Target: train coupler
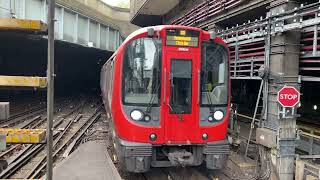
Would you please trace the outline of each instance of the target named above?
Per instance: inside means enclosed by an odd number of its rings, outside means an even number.
[[[187,165],[193,164],[194,162],[194,155],[192,153],[185,150],[179,150],[177,151],[176,151],[168,153],[168,158],[172,165],[176,166],[181,165],[179,166],[185,167]]]

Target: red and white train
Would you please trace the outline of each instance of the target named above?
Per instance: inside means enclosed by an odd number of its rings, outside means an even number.
[[[200,29],[191,27],[171,25],[162,25],[160,26],[148,27],[137,30],[129,36],[102,68],[101,77],[101,86],[104,104],[109,118],[112,136],[119,161],[128,172],[146,172],[152,167],[183,166],[196,166],[205,162],[208,169],[220,169],[228,157],[229,149],[229,144],[227,140],[227,129],[230,112],[230,96],[229,55],[228,47],[221,38]]]

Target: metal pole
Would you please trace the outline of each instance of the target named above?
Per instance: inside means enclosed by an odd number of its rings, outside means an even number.
[[[49,0],[48,7],[48,53],[47,74],[47,79],[48,83],[47,90],[47,161],[46,180],[52,180],[53,161],[52,157],[53,147],[53,128],[52,130],[53,122],[54,98],[54,18],[55,4],[55,0]]]
[[[245,153],[245,157],[247,157],[248,150],[252,134],[252,132],[255,126],[253,125],[255,125],[255,121],[257,113],[257,111],[261,97],[261,93],[263,89],[264,81],[265,80],[261,79],[261,82],[259,90],[257,99],[255,109],[254,108],[254,113],[250,127],[249,135],[246,147]]]

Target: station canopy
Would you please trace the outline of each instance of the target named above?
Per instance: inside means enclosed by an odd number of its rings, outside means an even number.
[[[146,0],[142,5],[142,6],[138,11],[133,17],[131,20],[132,23],[142,27],[150,25],[157,25],[162,24],[162,16],[166,14],[173,8],[177,5],[178,5],[181,0]]]

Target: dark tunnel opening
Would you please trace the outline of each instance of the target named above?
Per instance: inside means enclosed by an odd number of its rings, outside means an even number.
[[[83,93],[88,94],[94,94],[99,95],[100,90],[99,86],[100,76],[100,70],[105,61],[112,55],[112,52],[102,50],[57,40],[55,43],[55,72],[56,76],[55,81],[55,96],[69,96]],[[47,39],[37,35],[29,35],[25,34],[8,32],[9,33],[0,33],[0,37],[3,43],[0,44],[0,75],[29,76],[46,76],[47,64]],[[45,97],[46,93],[46,89],[21,88],[15,87],[17,88],[5,87],[7,88],[2,88],[1,99],[10,99],[10,97],[35,95]]]

